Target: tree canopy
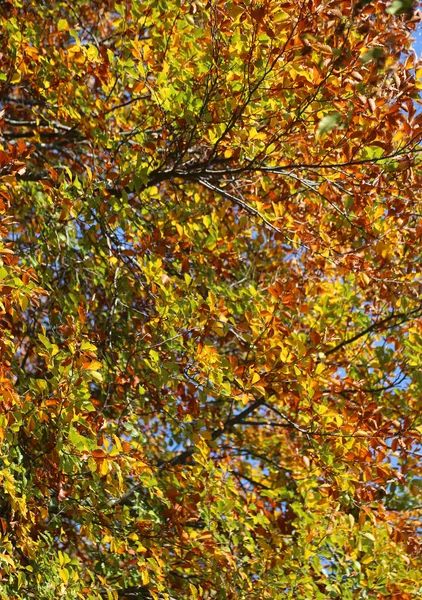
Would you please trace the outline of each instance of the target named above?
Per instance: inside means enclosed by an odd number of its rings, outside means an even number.
[[[0,3],[0,53],[0,596],[11,600],[240,599],[412,599],[422,596],[422,488],[421,115],[419,111],[422,68],[410,44],[420,16],[412,0],[121,0],[10,0]]]

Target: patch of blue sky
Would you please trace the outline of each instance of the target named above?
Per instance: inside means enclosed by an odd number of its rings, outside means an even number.
[[[417,30],[414,35],[414,40],[412,45],[418,57],[421,58],[422,56],[422,24],[420,24]]]

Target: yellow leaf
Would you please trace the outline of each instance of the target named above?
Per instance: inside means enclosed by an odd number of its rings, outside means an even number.
[[[102,460],[100,464],[100,466],[99,470],[101,474],[102,475],[104,476],[108,474],[109,472],[109,462],[106,460]]]
[[[360,562],[365,565],[370,563],[374,561],[374,557],[370,555],[367,555],[363,557]]]
[[[113,439],[118,451],[121,453],[122,451],[123,453],[123,448],[120,440],[119,437],[113,434]]]
[[[59,570],[59,575],[62,580],[65,584],[67,584],[69,580],[69,571],[67,570],[68,569],[64,567],[60,569]]]
[[[84,364],[82,368],[86,370],[96,371],[102,368],[102,363],[98,362],[100,361],[94,361],[87,363]]]
[[[20,82],[21,78],[21,73],[17,71],[18,72],[15,72],[10,81],[10,83],[14,84]]]
[[[16,565],[11,557],[5,554],[0,554],[0,561],[2,561],[6,563],[15,568]]]
[[[144,586],[148,584],[150,579],[149,580],[149,575],[147,571],[142,569],[141,574],[142,583]]]
[[[92,45],[89,45],[86,49],[86,53],[88,60],[90,60],[92,62],[97,62],[99,57],[98,55],[98,51],[96,47]]]
[[[60,19],[57,24],[58,31],[67,31],[69,30],[69,26],[66,20],[64,19]]]

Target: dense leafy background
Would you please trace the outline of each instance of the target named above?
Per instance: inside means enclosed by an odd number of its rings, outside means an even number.
[[[420,19],[411,1],[205,1],[15,0],[1,4],[0,281],[0,441],[0,591],[8,599],[144,598],[205,599],[412,599],[421,596],[421,520],[422,351],[420,143],[422,123],[418,108],[422,70],[411,48],[411,37]]]

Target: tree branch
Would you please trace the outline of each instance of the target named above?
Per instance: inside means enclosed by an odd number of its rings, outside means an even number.
[[[222,428],[217,429],[212,432],[211,439],[214,441],[220,437],[232,427],[240,423],[258,408],[264,404],[264,398],[256,400],[242,411],[233,417],[227,420]],[[182,465],[186,464],[187,460],[193,455],[195,451],[194,447],[190,447],[177,455],[168,461],[165,461],[158,465],[158,470],[162,471],[170,466]],[[144,487],[142,483],[140,483],[132,487],[123,495],[119,498],[112,501],[110,505],[114,506],[118,505],[122,506],[127,505],[135,493]]]
[[[379,321],[373,323],[365,329],[348,339],[344,340],[336,346],[324,352],[325,356],[328,356],[336,352],[347,345],[351,344],[369,333],[383,328],[383,326],[393,320],[398,319],[398,321],[390,325],[387,329],[408,321],[414,315],[422,310],[422,304],[413,310],[406,313],[402,313],[392,314]]]

